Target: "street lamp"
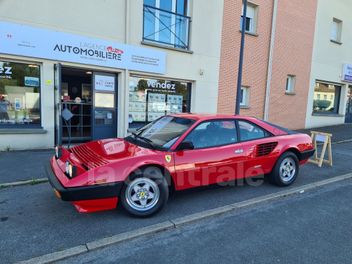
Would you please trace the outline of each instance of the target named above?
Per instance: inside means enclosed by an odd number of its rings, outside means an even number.
[[[238,70],[237,87],[236,101],[235,108],[235,114],[238,115],[240,114],[240,106],[241,94],[242,80],[243,60],[244,50],[245,36],[246,24],[247,4],[247,0],[243,0],[243,12],[242,16],[241,35],[241,43],[240,47],[239,64]]]

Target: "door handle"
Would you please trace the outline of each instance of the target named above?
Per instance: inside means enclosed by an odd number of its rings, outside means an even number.
[[[239,154],[243,153],[243,149],[236,149],[235,152],[235,154]]]

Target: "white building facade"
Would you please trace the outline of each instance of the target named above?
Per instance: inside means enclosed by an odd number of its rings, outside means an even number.
[[[122,137],[131,131],[169,113],[189,112],[216,113],[218,91],[223,1],[208,0],[206,6],[202,0],[109,0],[103,1],[95,0],[57,1],[35,0],[28,1],[12,0],[2,0],[0,6],[0,149],[35,149],[50,148],[57,144],[76,143],[108,137]]]
[[[308,128],[348,123],[352,123],[352,51],[351,47],[352,39],[352,18],[351,14],[352,10],[351,2],[347,0],[337,0],[333,1],[327,0],[318,0],[318,6],[317,11],[311,74],[306,120],[306,127]]]

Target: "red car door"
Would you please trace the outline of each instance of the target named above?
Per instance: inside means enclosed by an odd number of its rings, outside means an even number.
[[[238,142],[236,124],[235,119],[229,119],[225,120],[215,120],[202,122],[187,135],[183,142],[189,142],[193,144],[194,149],[188,150],[180,150],[175,152],[174,157],[175,161],[176,183],[176,189],[178,190],[211,184],[219,182],[224,182],[235,179],[238,170],[244,158],[241,143]]]

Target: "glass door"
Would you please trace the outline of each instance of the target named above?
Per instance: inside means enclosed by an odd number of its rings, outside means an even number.
[[[93,139],[100,139],[111,138],[116,137],[117,133],[117,119],[116,94],[117,82],[115,74],[103,73],[94,73],[93,80],[94,101],[93,108]]]

